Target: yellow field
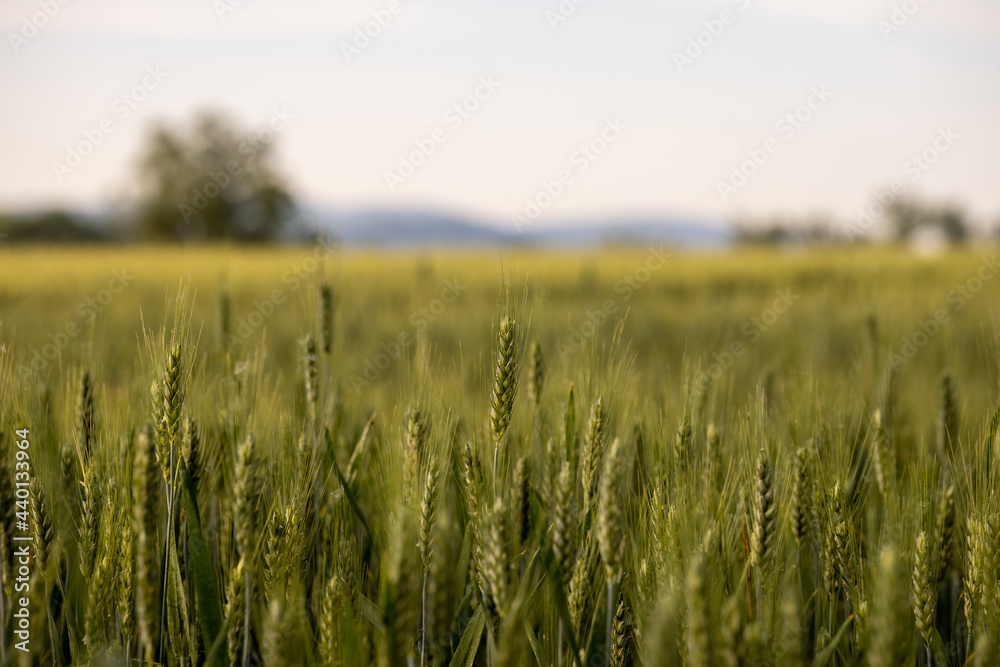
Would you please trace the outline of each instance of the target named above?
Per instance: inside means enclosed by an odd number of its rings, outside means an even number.
[[[896,354],[905,366],[900,380],[921,394],[946,369],[960,378],[970,409],[987,410],[997,384],[992,334],[1000,281],[994,281],[993,250],[957,252],[930,259],[892,250],[782,252],[770,250],[744,250],[705,254],[672,254],[658,270],[644,272],[646,262],[657,255],[646,249],[619,248],[590,252],[494,251],[378,252],[317,247],[288,249],[178,248],[98,248],[86,250],[0,248],[0,336],[20,366],[34,359],[42,380],[52,381],[78,365],[104,369],[97,376],[114,382],[131,373],[139,350],[141,322],[155,330],[163,321],[167,296],[187,284],[202,355],[218,350],[219,292],[230,292],[234,359],[245,359],[263,346],[277,368],[294,368],[301,338],[315,320],[316,283],[324,276],[336,293],[336,380],[347,390],[358,390],[364,380],[368,402],[399,394],[400,369],[406,368],[424,331],[444,389],[463,377],[465,389],[481,388],[491,329],[495,325],[501,269],[513,286],[524,322],[546,350],[553,372],[571,380],[577,360],[610,343],[616,323],[625,317],[620,352],[636,358],[634,380],[652,391],[651,399],[679,390],[681,362],[685,355],[694,364],[727,366],[720,380],[741,396],[767,372],[797,388],[814,384],[836,396],[864,394],[857,369],[871,362],[867,319],[874,316],[881,356]],[[753,323],[774,303],[780,290],[791,290],[795,303],[772,322]],[[399,340],[412,343],[372,380],[370,366],[386,346],[394,353]],[[938,310],[948,322],[924,345],[921,324],[933,321]],[[110,290],[119,271],[129,283],[118,295]],[[729,365],[727,352],[736,343],[745,346]],[[294,382],[286,370],[279,382]],[[917,420],[928,415],[914,405]],[[454,303],[437,301],[454,293]]]

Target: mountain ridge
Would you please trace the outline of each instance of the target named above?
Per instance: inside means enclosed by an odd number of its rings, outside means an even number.
[[[512,228],[506,229],[473,218],[451,213],[413,209],[408,210],[369,208],[344,210],[316,208],[303,211],[310,227],[336,236],[347,245],[402,246],[426,246],[435,245],[458,246],[496,245],[552,246],[578,247],[617,243],[630,244],[654,242],[684,247],[703,248],[723,247],[733,240],[732,230],[721,221],[661,215],[627,215],[566,219],[551,223],[537,223],[519,230]]]

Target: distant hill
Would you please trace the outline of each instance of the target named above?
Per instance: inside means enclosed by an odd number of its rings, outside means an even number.
[[[422,212],[363,210],[349,213],[316,212],[308,217],[324,231],[335,234],[343,243],[351,245],[403,246],[438,245],[492,245],[509,242],[509,234],[457,217]]]
[[[632,217],[567,220],[523,228],[521,233],[512,227],[507,229],[452,215],[417,211],[380,210],[374,209],[344,212],[314,209],[306,212],[306,220],[326,232],[334,234],[348,245],[399,246],[464,246],[531,245],[571,247],[590,246],[611,243],[635,243],[656,242],[681,247],[711,248],[725,246],[735,238],[730,229],[720,221],[664,217]]]
[[[721,221],[663,216],[597,218],[538,223],[524,228],[520,233],[511,224],[505,227],[459,216],[426,211],[367,209],[341,211],[322,208],[299,207],[300,216],[280,236],[287,241],[305,241],[312,238],[318,229],[348,245],[399,248],[428,246],[479,247],[513,246],[588,247],[606,244],[631,244],[654,243],[686,248],[714,248],[726,246],[736,239],[734,232]],[[0,237],[4,242],[59,243],[111,243],[140,239],[122,214],[109,211],[88,212],[24,211],[0,216]]]

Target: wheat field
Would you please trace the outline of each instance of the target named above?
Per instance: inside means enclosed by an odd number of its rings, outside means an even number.
[[[0,248],[0,612],[2,664],[79,665],[621,665],[996,665],[1000,659],[1000,463],[996,461],[1000,390],[994,253],[981,247],[925,258],[887,247],[793,252],[768,249],[686,254],[659,247],[560,253],[532,250],[375,253],[320,244],[304,248]]]

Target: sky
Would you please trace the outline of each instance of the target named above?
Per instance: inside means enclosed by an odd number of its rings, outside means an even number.
[[[459,213],[502,225],[615,215],[666,215],[708,220],[821,215],[849,221],[879,196],[910,196],[962,205],[976,221],[1000,222],[1000,8],[996,0],[722,0],[504,0],[500,3],[453,0],[179,0],[157,3],[116,0],[4,0],[0,7],[0,208],[100,207],[128,202],[132,171],[145,136],[156,122],[182,123],[201,109],[223,110],[250,133],[272,125],[278,165],[299,200],[315,206],[342,208],[419,208]]]

